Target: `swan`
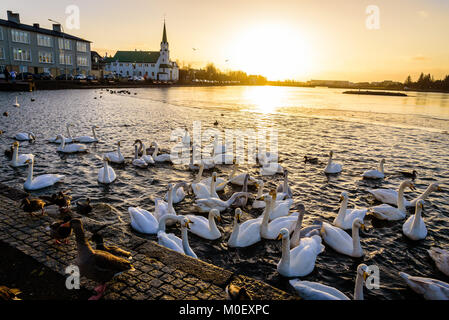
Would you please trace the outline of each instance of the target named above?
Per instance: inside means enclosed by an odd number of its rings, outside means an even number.
[[[260,232],[261,219],[252,219],[241,223],[241,219],[242,211],[240,208],[236,208],[234,216],[234,221],[233,230],[228,241],[228,247],[247,247],[261,241]]]
[[[293,203],[293,199],[288,199],[284,200],[280,200],[272,201],[271,204],[270,219],[272,220],[277,218],[280,217],[289,215],[289,211]],[[269,193],[272,199],[276,199],[276,192],[273,188]]]
[[[342,192],[340,197],[341,205],[338,214],[334,220],[333,225],[345,230],[352,228],[353,221],[358,218],[363,221],[368,209],[347,209],[348,201],[348,196],[346,192]]]
[[[193,183],[192,185],[192,189],[197,199],[202,199],[215,198],[220,199],[216,191],[215,187],[216,183],[217,174],[215,171],[212,175],[209,186],[201,183]]]
[[[125,159],[121,152],[121,141],[118,141],[117,144],[117,151],[115,152],[110,152],[105,154],[104,156],[108,158],[111,163],[119,164],[123,164],[125,161]]]
[[[22,133],[18,133],[14,136],[14,140],[15,139],[19,141],[35,141],[36,139],[35,134],[31,132],[27,133],[23,132]]]
[[[383,203],[393,205],[397,205],[398,201],[398,195],[400,187],[398,191],[391,189],[382,189],[368,190],[368,192],[372,194],[377,200]],[[417,200],[425,200],[431,192],[441,190],[438,184],[434,183],[429,186],[423,194],[416,198],[412,201],[408,201],[402,196],[404,200],[404,205],[407,207],[415,207]],[[410,189],[414,191],[416,190],[414,184]]]
[[[424,221],[421,214],[423,209],[424,202],[425,201],[421,200],[417,202],[416,207],[415,214],[410,216],[403,225],[402,229],[405,236],[412,240],[420,240],[424,239],[427,235],[427,229]]]
[[[147,155],[147,151],[145,146],[143,142],[140,139],[136,140],[135,140],[134,144],[140,143],[139,144],[139,155],[141,150],[142,154],[141,159],[142,159],[148,164],[155,164],[155,162],[152,156],[151,155]]]
[[[98,181],[101,183],[105,184],[109,184],[115,181],[116,179],[116,175],[114,169],[108,165],[109,158],[105,157],[103,163],[104,161],[104,166],[101,168],[100,169],[98,173]]]
[[[328,164],[324,170],[325,173],[330,174],[340,173],[342,170],[342,165],[337,163],[335,163],[332,161],[333,155],[333,151],[330,151],[329,156]]]
[[[299,218],[298,214],[294,215],[278,217],[279,218],[273,219],[270,223],[269,221],[272,199],[271,195],[263,196],[266,203],[266,207],[264,211],[260,230],[261,238],[265,239],[274,240],[278,237],[281,229],[287,229],[289,232],[289,234],[293,232],[295,226]]]
[[[20,107],[20,103],[19,105],[17,95],[15,98],[15,103],[12,105],[15,107]]]
[[[131,220],[131,226],[134,230],[144,234],[156,234],[159,230],[159,221],[154,215],[147,211],[143,209],[136,207],[129,207],[128,210]]]
[[[257,161],[258,161],[260,165],[265,166],[269,164],[270,163],[277,162],[278,160],[278,153],[268,152],[261,152],[256,155]]]
[[[132,162],[132,163],[135,167],[142,168],[146,168],[148,167],[148,163],[142,158],[138,158],[138,145],[136,144],[134,144],[135,150],[134,158]]]
[[[362,257],[364,253],[360,243],[359,232],[359,228],[365,229],[365,225],[361,219],[358,218],[353,221],[352,230],[352,238],[342,229],[331,225],[328,223],[324,222],[322,227],[320,233],[324,241],[337,252],[353,257]]]
[[[399,197],[397,197],[397,208],[385,203],[381,205],[376,206],[369,209],[369,212],[373,214],[377,218],[383,220],[395,221],[404,219],[406,216],[406,209],[404,205],[404,188],[408,187],[413,190],[416,190],[412,182],[408,180],[402,182],[399,188]]]
[[[184,188],[185,186],[187,189],[188,185],[186,182],[180,182],[175,185],[173,191],[173,203],[176,204],[180,202],[185,199],[186,194]],[[168,200],[169,193],[167,192],[164,198],[165,201],[169,201]]]
[[[294,288],[298,295],[305,300],[351,300],[346,295],[337,289],[317,282],[303,281],[297,279],[293,279],[289,281],[290,285]],[[355,282],[354,296],[354,300],[364,300],[363,288],[364,283],[369,275],[368,270],[368,266],[364,264],[360,264],[357,268],[357,274]]]
[[[434,247],[430,247],[432,248],[427,251],[432,259],[435,263],[438,269],[447,276],[449,276],[449,251]]]
[[[65,142],[65,138],[61,135],[56,136],[58,137],[61,142],[60,146],[57,148],[57,152],[68,153],[78,153],[87,152],[87,147],[83,145],[77,144],[70,144],[66,145]]]
[[[284,192],[287,198],[292,198],[293,196],[292,191],[288,184],[288,170],[286,169],[284,169],[284,179],[283,183],[278,186],[276,191],[278,192],[276,193],[281,193],[282,195]]]
[[[174,192],[173,184],[169,184],[168,187],[168,201],[166,202],[161,199],[157,198],[153,201],[155,201],[155,216],[159,221],[163,216],[168,215],[173,215],[177,216],[176,212],[173,206],[173,190]],[[171,219],[167,221],[167,225],[172,225],[176,223],[176,221],[172,219]]]
[[[209,210],[208,219],[202,216],[190,215],[185,216],[191,221],[190,232],[195,234],[200,237],[210,240],[216,240],[221,237],[221,233],[217,227],[215,220],[216,218],[219,223],[221,220],[220,212],[215,209]]]
[[[315,266],[315,262],[318,255],[323,252],[325,248],[322,244],[321,236],[315,235],[309,238],[303,238],[298,246],[292,249],[290,247],[289,230],[285,228],[282,228],[276,240],[282,240],[282,255],[280,260],[277,265],[277,270],[283,277],[300,277],[305,276],[311,273]]]
[[[37,190],[49,187],[62,180],[66,176],[58,174],[46,174],[37,176],[33,178],[34,157],[25,161],[28,165],[28,174],[26,182],[24,184],[24,189],[30,191]]]
[[[69,137],[65,138],[65,143],[67,143],[68,144],[73,142],[73,139],[70,130],[71,124],[66,124],[67,134],[67,136]],[[59,136],[54,137],[47,140],[49,141],[47,142],[54,143],[60,144],[61,142]]]
[[[431,193],[435,191],[442,191],[442,189],[439,185],[438,183],[433,183],[428,186],[429,187],[425,190],[426,191],[410,202],[406,201],[405,205],[408,207],[412,207],[417,205],[416,204],[418,201],[427,199],[427,198],[430,194]]]
[[[445,282],[438,280],[429,278],[412,276],[408,274],[403,272],[399,272],[399,274],[405,281],[410,288],[417,293],[422,295],[427,300],[449,300],[449,284]]]
[[[19,156],[19,144],[17,141],[13,143],[13,153],[11,162],[11,166],[16,167],[20,167],[27,166],[26,160],[34,160],[34,155],[32,154],[20,154]]]
[[[385,177],[384,173],[384,169],[385,159],[381,159],[378,170],[368,170],[363,173],[363,178],[372,179],[382,179]]]
[[[180,219],[181,227],[181,231],[182,237],[181,239],[173,234],[168,234],[164,231],[159,231],[157,234],[159,244],[178,252],[192,257],[194,258],[198,258],[191,248],[188,241],[188,232],[190,221],[185,217]]]
[[[199,208],[200,212],[209,212],[210,210],[215,208],[221,212],[225,210],[230,207],[237,197],[243,196],[247,196],[249,194],[241,192],[237,192],[232,195],[227,201],[224,201],[218,198],[199,199],[195,200],[195,205]]]
[[[217,176],[215,185],[215,189],[218,193],[218,191],[223,191],[228,182],[226,179],[222,178]],[[212,184],[211,183],[212,176],[201,180],[200,182],[207,186],[208,185]],[[202,173],[204,171],[201,171],[201,175]],[[204,169],[204,166],[203,167]]]
[[[263,176],[269,176],[277,174],[281,174],[284,172],[284,168],[278,163],[269,163],[260,168],[260,174]]]
[[[252,207],[255,208],[265,208],[265,201],[261,200],[263,193],[264,184],[263,180],[257,180],[256,183],[257,190],[257,194],[254,201],[253,200]]]
[[[232,171],[228,179],[228,182],[234,185],[244,186],[243,185],[247,172],[238,175],[236,175],[238,164],[234,162],[234,166]],[[256,179],[252,177],[250,177],[248,183],[248,185],[252,186],[253,185],[256,183]]]
[[[87,136],[82,136],[73,138],[73,141],[83,143],[94,143],[99,141],[97,137],[95,129],[98,129],[98,126],[92,126],[91,128],[93,135],[93,137]]]
[[[244,179],[244,184],[242,188],[242,192],[246,193],[247,195],[243,197],[238,197],[232,205],[232,206],[237,207],[245,207],[248,201],[248,184],[249,174],[246,174],[245,181]]]
[[[319,235],[320,234],[320,230],[322,226],[322,222],[318,223],[318,222],[311,225],[303,228],[302,226],[303,218],[305,213],[305,209],[304,205],[300,203],[298,206],[298,215],[295,227],[292,235],[290,239],[290,248],[293,249],[293,248],[298,246],[300,242],[300,239],[305,237],[309,237],[315,234]]]
[[[158,155],[159,149],[157,142],[152,142],[151,145],[155,147],[152,157],[153,158],[155,162],[171,162],[170,155],[168,154],[164,154]]]

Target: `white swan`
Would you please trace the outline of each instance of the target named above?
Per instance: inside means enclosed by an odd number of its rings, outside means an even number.
[[[188,229],[190,229],[189,225],[190,221],[186,217],[180,218],[182,239],[181,239],[173,234],[168,234],[164,231],[159,231],[157,234],[159,244],[178,252],[192,257],[194,258],[198,258],[191,248],[188,241]]]
[[[148,167],[148,163],[142,158],[139,158],[138,155],[138,148],[137,144],[134,145],[135,149],[134,158],[132,162],[132,163],[135,167],[142,168],[146,168]]]
[[[261,238],[266,239],[273,240],[277,238],[279,234],[281,229],[287,229],[289,232],[289,234],[293,232],[295,226],[299,218],[299,214],[279,217],[268,222],[269,220],[271,208],[271,204],[273,201],[271,195],[265,195],[264,199],[266,203],[266,207],[264,211],[261,226],[260,228]]]
[[[66,145],[65,143],[65,139],[62,135],[58,135],[58,137],[61,142],[60,146],[57,148],[57,152],[68,153],[80,153],[87,152],[87,147],[83,145],[77,144],[70,144]]]
[[[277,218],[280,217],[289,215],[289,211],[293,203],[293,199],[288,199],[284,200],[280,200],[272,201],[271,204],[270,219],[272,220]],[[276,199],[276,192],[273,188],[269,193],[272,199]]]
[[[155,162],[172,162],[169,154],[164,154],[158,155],[159,149],[157,142],[152,142],[151,145],[155,147],[152,157],[153,158]]]
[[[315,234],[320,236],[320,230],[322,226],[322,223],[317,223],[306,227],[302,227],[302,224],[305,212],[305,208],[303,204],[300,203],[298,206],[298,215],[295,227],[290,239],[290,248],[292,249],[300,244],[300,239],[306,237],[310,237]]]
[[[98,173],[98,178],[97,178],[99,182],[105,184],[109,184],[115,181],[116,179],[116,175],[114,169],[108,165],[108,162],[109,160],[106,156],[104,159],[104,166],[101,168],[100,169]]]
[[[348,196],[346,192],[342,192],[340,197],[341,205],[338,214],[334,220],[333,224],[338,227],[345,230],[352,228],[353,221],[358,218],[363,221],[368,209],[347,209],[348,201]]]
[[[352,232],[352,237],[347,234],[344,230],[324,222],[322,227],[320,233],[324,241],[332,248],[336,251],[343,254],[353,257],[362,257],[364,253],[360,243],[359,230],[360,228],[364,229],[365,227],[362,220],[357,218],[353,221]]]
[[[20,154],[19,156],[19,144],[17,141],[13,143],[13,153],[11,162],[11,166],[16,167],[18,167],[27,166],[26,160],[34,160],[34,155],[32,154]]]
[[[405,236],[412,240],[420,240],[424,239],[427,235],[427,229],[424,221],[421,214],[423,207],[425,201],[421,200],[417,202],[416,207],[415,214],[410,216],[403,225],[402,229]]]
[[[431,193],[435,191],[442,191],[442,189],[439,185],[438,183],[433,183],[428,186],[429,187],[425,190],[426,191],[410,202],[406,201],[405,205],[408,207],[412,207],[417,205],[415,204],[420,200],[425,200],[430,194]]]
[[[135,144],[139,143],[139,153],[141,150],[142,154],[141,158],[148,164],[155,164],[155,162],[152,156],[151,155],[147,155],[147,150],[144,143],[140,139],[136,139],[134,143]]]
[[[379,201],[388,204],[393,205],[397,205],[398,201],[398,191],[391,189],[377,189],[375,190],[367,190]],[[411,201],[406,200],[403,196],[404,204],[407,207],[415,207],[418,200],[426,200],[429,195],[433,192],[442,190],[438,183],[431,183],[422,194]],[[410,188],[414,191],[416,191],[414,186]]]
[[[237,197],[243,196],[247,196],[247,193],[239,192],[232,194],[232,196],[226,201],[217,198],[199,199],[195,200],[195,204],[201,212],[208,212],[212,209],[216,209],[220,211],[221,212],[225,210],[231,206]]]
[[[37,176],[33,178],[33,174],[34,158],[26,160],[26,162],[28,165],[28,174],[26,182],[24,184],[24,189],[30,191],[37,190],[52,186],[56,183],[61,181],[65,176],[58,174],[46,174]]]
[[[234,162],[234,166],[232,171],[228,179],[228,182],[234,185],[236,185],[243,186],[243,185],[247,172],[236,175],[237,170],[238,168],[238,164]],[[256,183],[256,179],[250,176],[248,183],[250,186],[255,184]]]
[[[438,269],[447,276],[449,276],[449,251],[440,249],[440,248],[435,247],[431,247],[428,251],[429,254],[432,259],[435,263]]]
[[[265,165],[260,168],[260,174],[263,176],[269,176],[277,174],[281,174],[284,172],[284,168],[278,163],[276,163],[272,162],[274,163],[269,163]]]
[[[67,136],[69,137],[65,138],[65,143],[67,143],[68,144],[73,142],[73,139],[70,130],[70,126],[73,126],[70,124],[66,124],[67,134]],[[53,143],[55,143],[60,144],[61,142],[59,135],[58,136],[48,139],[48,142]]]
[[[206,185],[200,182],[201,183],[193,183],[192,185],[192,189],[197,199],[202,199],[215,198],[220,199],[216,191],[215,187],[216,183],[217,174],[215,171],[212,175],[210,182],[210,185]]]
[[[305,300],[351,300],[346,295],[337,289],[317,282],[303,281],[298,279],[294,279],[289,281],[299,296]],[[364,300],[363,290],[363,286],[366,279],[369,275],[368,270],[368,266],[364,264],[360,264],[357,268],[357,274],[355,283],[354,294],[354,300]]]
[[[14,136],[14,140],[15,139],[19,141],[32,141],[36,140],[34,133],[30,132],[29,133],[23,132],[19,133],[18,133]]]
[[[333,155],[333,151],[330,151],[329,156],[328,164],[324,170],[325,173],[329,174],[333,174],[340,173],[342,170],[342,165],[337,163],[335,163],[332,161]]]
[[[403,272],[399,272],[399,274],[405,281],[410,288],[417,293],[423,296],[427,300],[449,300],[449,284],[445,282],[438,280],[429,278],[412,276],[408,274]]]
[[[15,107],[20,107],[20,103],[19,105],[17,95],[15,98],[15,103],[12,105]]]
[[[157,218],[149,212],[143,209],[136,207],[129,207],[128,210],[131,220],[131,227],[135,230],[141,233],[146,234],[156,234],[159,230],[159,222]]]
[[[265,166],[269,164],[270,163],[277,162],[278,160],[278,153],[270,152],[263,152],[256,154],[256,159],[259,163],[260,165]]]
[[[118,141],[117,144],[117,151],[115,152],[110,152],[103,155],[108,158],[111,163],[119,164],[123,164],[125,161],[125,159],[121,152],[121,141]]]
[[[159,221],[163,216],[168,215],[173,215],[177,216],[176,212],[173,206],[173,190],[174,192],[173,184],[169,184],[168,187],[168,198],[167,202],[161,199],[157,198],[153,201],[155,201],[155,216]],[[167,221],[167,225],[172,225],[176,223],[176,221],[172,219],[171,219]]]
[[[99,141],[97,137],[95,129],[98,129],[98,126],[92,126],[91,128],[93,135],[93,137],[89,136],[82,136],[73,138],[73,139],[75,142],[86,143],[94,143]]]
[[[383,220],[395,221],[404,219],[406,216],[406,209],[404,205],[404,188],[408,187],[413,190],[415,190],[413,183],[407,180],[402,182],[399,188],[399,197],[397,197],[397,208],[385,203],[381,205],[376,206],[369,209],[369,212],[373,214],[377,218]],[[383,189],[386,191],[387,189]],[[376,191],[378,190],[373,190]]]
[[[185,199],[186,194],[184,188],[184,187],[188,188],[188,184],[185,182],[180,182],[175,185],[173,191],[173,203],[176,204],[180,202]],[[167,192],[164,198],[165,201],[168,201],[169,192]]]
[[[321,236],[315,235],[309,238],[303,238],[298,246],[290,250],[290,242],[288,229],[282,228],[276,240],[282,240],[282,255],[280,260],[277,265],[277,270],[283,277],[300,277],[305,276],[311,273],[315,266],[315,262],[318,255],[323,252],[325,248],[322,244]]]
[[[277,189],[277,193],[285,194],[285,197],[288,198],[292,198],[293,196],[292,190],[291,189],[288,184],[288,170],[286,169],[284,169],[284,180],[282,184],[278,185]]]
[[[215,240],[221,238],[221,233],[217,227],[215,220],[216,218],[219,223],[221,220],[220,211],[213,209],[209,211],[208,218],[202,216],[190,215],[185,215],[191,222],[190,231],[200,237],[210,240]]]
[[[384,169],[385,159],[381,159],[378,170],[368,170],[363,173],[363,177],[369,179],[382,179],[385,177],[384,173]]]
[[[257,190],[257,194],[254,200],[253,199],[252,207],[255,208],[265,208],[265,201],[261,200],[263,195],[263,192],[264,184],[263,180],[257,180],[256,183]]]
[[[236,208],[234,216],[234,221],[233,230],[228,241],[228,247],[247,247],[261,241],[260,232],[260,226],[263,219],[253,219],[240,223],[241,221],[242,210],[240,208]]]

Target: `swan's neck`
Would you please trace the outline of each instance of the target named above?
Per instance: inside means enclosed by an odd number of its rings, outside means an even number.
[[[120,144],[118,144],[117,151],[118,156],[121,157],[122,157],[121,150],[121,148]]]
[[[162,216],[159,221],[158,230],[161,231],[166,231],[166,223],[168,219],[172,219],[176,220],[179,218],[175,215],[171,214],[167,214],[163,216]]]
[[[214,233],[215,233],[219,232],[218,228],[217,228],[215,220],[215,216],[213,212],[210,212],[208,218],[209,226],[209,230]]]
[[[258,189],[257,198],[258,198],[262,197],[263,193],[263,186],[264,188],[263,184],[260,184]]]
[[[354,256],[358,256],[362,254],[363,251],[361,246],[359,234],[359,228],[355,226],[353,226],[352,229],[353,251],[353,254]]]
[[[263,217],[261,227],[261,233],[264,234],[268,231],[268,223],[270,215],[271,207],[271,202],[273,202],[272,200],[270,203],[266,204],[263,214]]]
[[[172,212],[174,211],[173,204],[173,189],[174,191],[173,187],[170,191],[169,189],[168,196],[168,212]]]
[[[201,180],[204,169],[204,166],[200,166],[199,169],[197,176],[195,180],[195,183],[199,183]]]
[[[107,161],[105,161],[104,164],[104,181],[107,182],[108,182],[110,178],[109,177],[109,167]]]
[[[423,194],[422,194],[417,198],[420,200],[424,200],[429,196],[432,191],[432,186],[430,185]]]
[[[246,175],[244,181],[242,189],[242,192],[247,192],[248,190],[248,181],[249,177],[250,176]]]
[[[211,177],[210,190],[210,192],[211,196],[215,196],[216,192],[215,182],[213,177]]]
[[[415,214],[414,219],[412,225],[412,232],[414,232],[418,230],[420,226],[422,218],[421,214],[422,212],[422,208],[418,207],[417,207],[415,211]]]
[[[379,163],[379,171],[382,173],[384,173],[384,165],[382,161]]]
[[[399,188],[398,195],[397,203],[398,209],[402,212],[406,212],[406,210],[404,204],[404,190],[406,186],[403,184],[401,184]]]
[[[18,148],[19,148],[17,145],[15,148],[14,146],[12,160],[13,165],[16,165],[18,160]]]
[[[65,147],[65,139],[62,135],[60,139],[61,139],[60,149],[64,149]]]
[[[236,244],[238,238],[240,226],[236,219],[234,219],[234,224],[232,232],[230,237],[228,241],[228,244],[232,246]]]
[[[34,161],[33,159],[28,165],[28,172],[27,181],[25,182],[31,183],[33,179]]]
[[[143,142],[140,142],[140,143],[142,150],[142,155],[144,156],[148,155],[147,154],[146,148]]]
[[[136,143],[135,148],[135,154],[134,159],[138,159],[138,147]]]
[[[67,126],[67,131],[68,137],[72,139],[72,137],[69,126]]]
[[[301,211],[298,216],[297,223],[296,221],[295,229],[293,233],[290,241],[291,241],[290,245],[291,247],[295,247],[299,245],[300,243],[300,239],[301,231],[304,215],[303,211],[302,213]]]
[[[92,127],[92,131],[94,139],[97,140],[97,137],[96,132],[94,127]]]
[[[284,193],[288,193],[288,175],[286,175],[284,176],[283,191]]]
[[[281,259],[279,263],[279,269],[283,270],[283,269],[287,271],[289,269],[290,265],[290,241],[289,237],[283,237],[282,240],[282,254]]]
[[[188,239],[188,232],[187,228],[183,226],[181,229],[181,233],[182,243],[183,249],[186,255],[191,255],[192,251],[193,252],[191,248],[190,247]]]
[[[337,222],[343,222],[346,216],[347,209],[348,199],[347,197],[343,197],[345,198],[343,199],[337,216],[335,220]]]
[[[159,150],[159,148],[157,144],[155,144],[155,147],[152,157],[155,158],[157,157]]]
[[[363,281],[364,283],[363,277],[358,272],[357,274],[355,283],[354,296],[354,300],[364,300],[363,289]]]
[[[237,192],[239,193],[235,193],[230,197],[232,198],[228,199],[225,203],[228,207],[234,202],[237,197],[244,195],[246,195],[246,194],[242,192]]]

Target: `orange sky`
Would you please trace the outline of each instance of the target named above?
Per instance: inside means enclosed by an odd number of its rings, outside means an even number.
[[[63,22],[67,17],[65,10],[67,5],[76,4],[80,10],[80,29],[66,31],[94,42],[92,49],[104,53],[114,54],[116,50],[159,50],[162,33],[162,25],[165,14],[172,59],[198,68],[212,61],[222,70],[239,69],[252,74],[263,74],[272,80],[283,79],[292,79],[304,81],[312,79],[337,79],[355,81],[404,80],[409,73],[414,79],[422,71],[440,78],[449,73],[449,45],[447,33],[449,29],[449,0],[378,0],[374,1],[352,0],[325,0],[321,1],[295,0],[266,1],[262,0],[207,0],[173,0],[157,1],[130,0],[126,1],[48,0],[32,1],[2,0],[0,4],[0,18],[6,19],[6,10],[18,11],[24,24],[40,23],[42,27],[51,27],[48,17]],[[380,28],[372,31],[366,28],[366,7],[373,4],[379,7]]]

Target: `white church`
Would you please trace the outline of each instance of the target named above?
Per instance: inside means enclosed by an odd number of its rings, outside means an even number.
[[[122,77],[135,76],[139,76],[156,81],[167,82],[177,82],[179,78],[179,68],[176,62],[170,61],[169,48],[167,37],[165,22],[164,20],[163,34],[160,51],[117,51],[114,57],[109,57],[105,58],[105,71],[107,71]]]

